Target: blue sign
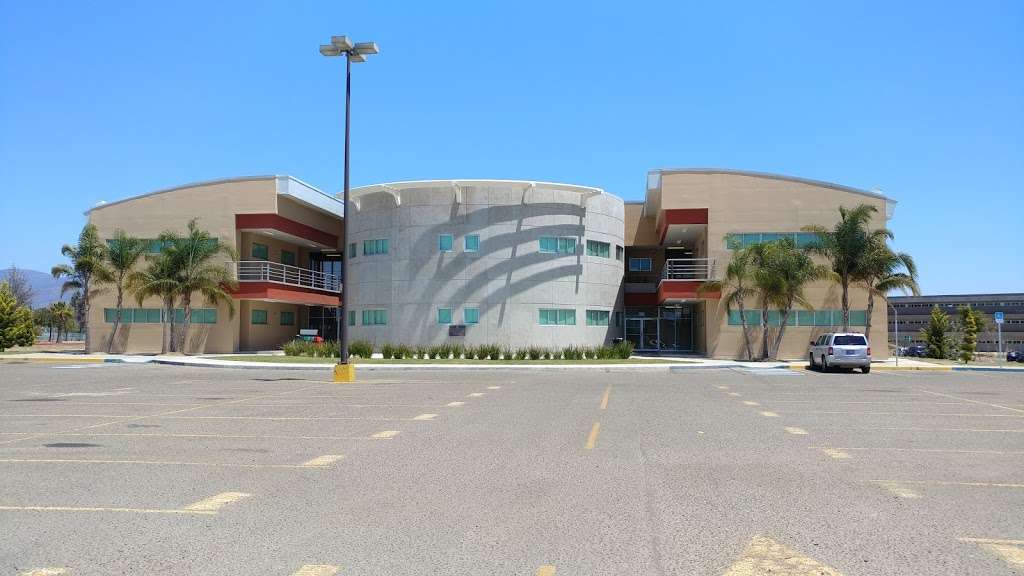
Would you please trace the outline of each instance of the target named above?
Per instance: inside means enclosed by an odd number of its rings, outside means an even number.
[[[1004,323],[1004,313],[1000,311],[998,312],[994,312],[993,316],[994,316],[995,323],[1000,324]]]

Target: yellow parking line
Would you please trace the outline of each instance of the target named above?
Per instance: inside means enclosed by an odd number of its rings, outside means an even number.
[[[92,464],[176,466],[215,467],[259,469],[296,469],[309,468],[302,464],[268,464],[201,462],[179,461],[135,460],[93,459],[30,459],[26,458],[16,459],[0,459],[0,464]]]
[[[449,403],[445,406],[450,407],[459,407],[465,405],[465,402],[459,401],[454,401]]]
[[[344,455],[335,454],[331,455],[325,455],[314,458],[302,464],[303,467],[326,467],[344,458]]]
[[[1002,544],[1017,545],[1024,545],[1024,540],[1000,539],[974,538],[959,538],[959,540],[963,542],[978,543]]]
[[[420,421],[431,420],[437,417],[437,414],[424,413],[426,414],[421,414],[413,418],[413,420]]]
[[[586,441],[584,448],[589,450],[594,448],[600,431],[600,422],[595,422],[592,427]]]
[[[960,538],[960,541],[980,544],[984,548],[992,552],[1001,557],[1004,561],[1012,566],[1019,567],[1024,567],[1024,540],[1002,540],[971,538]]]
[[[501,386],[496,386],[488,386],[487,389],[492,390],[496,390],[501,388]]]
[[[1010,414],[961,413],[934,413],[924,412],[884,411],[799,411],[798,413],[804,414],[865,415],[899,415],[922,416],[961,417],[979,417],[1002,418],[1024,418],[1024,415]]]
[[[69,574],[69,571],[65,568],[37,568],[19,573],[18,576],[61,576]]]
[[[741,395],[740,393],[734,392],[728,392],[727,395],[731,397],[740,397]]]
[[[728,387],[729,386],[719,385],[715,387],[720,390],[727,390],[730,388]]]
[[[809,433],[805,429],[797,427],[785,427],[784,430],[790,434],[799,435],[806,435]]]
[[[760,406],[759,402],[754,401],[746,400],[741,402],[744,403],[742,404],[749,406]]]
[[[608,386],[604,392],[600,403],[599,410],[606,410],[608,405],[609,398],[611,389],[611,386]]]
[[[157,509],[135,508],[113,507],[80,507],[58,506],[0,506],[0,511],[56,512],[115,512],[149,514],[194,515],[213,515],[217,512],[212,511],[181,509]]]
[[[329,421],[411,421],[412,418],[368,417],[312,416],[285,416],[281,417],[265,416],[172,416],[153,416],[152,419],[191,420],[238,420],[261,421],[318,421],[322,420]]]
[[[470,393],[466,396],[471,397],[481,397],[485,395],[485,393],[476,392],[474,393]]]
[[[819,448],[820,450],[834,459],[849,459],[852,457],[847,453],[841,450],[833,448]]]
[[[304,565],[290,576],[332,576],[340,570],[340,567],[332,565]]]
[[[860,430],[874,430],[897,431],[926,431],[949,432],[986,432],[1009,433],[1024,433],[1024,428],[1016,429],[991,429],[969,428],[941,428],[919,427],[852,427],[848,428],[842,427],[838,427],[839,429]]]
[[[1024,488],[1024,483],[976,482],[946,481],[921,480],[870,480],[869,482],[881,484],[890,483],[921,485],[952,486],[979,487],[1016,488]]]
[[[775,417],[780,417],[778,416],[780,415],[775,412],[771,411],[761,411],[760,414],[765,417],[770,417],[774,418]]]
[[[922,497],[919,493],[897,482],[884,482],[886,483],[879,483],[890,492],[900,498],[911,499],[918,499]]]
[[[314,436],[292,435],[248,435],[226,434],[195,433],[191,434],[183,433],[104,433],[97,432],[91,433],[81,433],[66,432],[62,433],[47,433],[46,436],[55,437],[137,437],[142,438],[146,437],[161,438],[205,438],[228,439],[277,439],[300,440],[365,440],[371,438],[367,436]],[[29,433],[0,432],[0,435],[24,435]]]
[[[210,497],[190,505],[185,508],[185,510],[196,511],[205,511],[216,512],[228,504],[233,503],[246,498],[251,497],[251,494],[240,492],[223,492]]]
[[[386,430],[373,434],[372,437],[375,438],[389,439],[394,437],[398,435],[401,431],[391,430]]]
[[[555,576],[556,572],[556,568],[551,565],[542,565],[537,568],[533,576]]]
[[[1024,451],[975,450],[948,449],[930,448],[880,447],[844,447],[835,449],[847,451],[882,451],[905,452],[939,453],[962,454],[976,454],[999,455],[1023,455]]]

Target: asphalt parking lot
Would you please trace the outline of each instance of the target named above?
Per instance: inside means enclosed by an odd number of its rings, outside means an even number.
[[[1024,575],[1024,377],[1003,373],[874,372],[868,375],[779,370],[693,370],[685,372],[483,371],[364,373],[359,384],[335,385],[318,373],[119,365],[0,365],[0,574],[406,575],[802,575]]]

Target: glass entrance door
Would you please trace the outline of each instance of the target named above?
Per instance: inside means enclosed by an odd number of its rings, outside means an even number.
[[[626,318],[626,332],[625,336],[627,340],[633,343],[634,349],[648,351],[659,350],[658,329],[658,320],[655,318],[641,317]]]
[[[655,315],[637,315],[629,316],[628,310],[625,322],[625,339],[633,343],[635,350],[643,351],[692,352],[696,350],[694,318],[693,306],[686,304],[673,307],[659,307]]]

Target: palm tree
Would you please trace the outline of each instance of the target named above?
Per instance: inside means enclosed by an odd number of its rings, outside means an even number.
[[[176,290],[184,312],[181,332],[178,335],[180,349],[184,351],[184,343],[191,321],[191,303],[193,294],[197,292],[203,295],[207,302],[214,305],[225,302],[232,318],[235,310],[232,297],[228,289],[237,287],[237,283],[233,275],[222,261],[213,261],[219,255],[223,255],[228,260],[237,260],[237,253],[232,247],[213,238],[208,232],[199,228],[197,222],[194,218],[188,225],[186,235],[165,243],[169,256],[173,262],[177,278]]]
[[[902,252],[894,252],[882,238],[876,238],[872,247],[861,265],[857,276],[866,286],[868,290],[868,297],[865,332],[870,338],[874,299],[876,295],[886,300],[890,292],[900,290],[905,293],[909,291],[916,296],[921,293],[918,285],[916,264],[910,255]]]
[[[65,334],[65,339],[67,336],[67,330],[74,317],[74,313],[72,308],[67,303],[62,301],[58,301],[50,305],[49,310],[50,317],[57,330],[56,342],[59,343],[62,329]],[[85,350],[88,352],[88,348]]]
[[[747,248],[735,251],[726,269],[724,278],[720,280],[709,280],[702,283],[697,292],[699,296],[709,292],[716,292],[723,293],[727,314],[731,314],[734,305],[738,310],[743,334],[746,356],[748,360],[753,358],[750,330],[747,324],[747,318],[745,312],[745,300],[754,296],[753,279],[754,268],[751,251]]]
[[[780,314],[780,325],[772,348],[771,357],[777,358],[787,324],[794,306],[798,304],[807,309],[813,308],[803,293],[808,284],[834,276],[828,267],[814,262],[806,249],[798,248],[791,238],[785,238],[770,244],[768,267],[779,283],[779,288],[775,298]]]
[[[114,324],[107,346],[107,353],[111,353],[115,337],[122,320],[122,312],[123,300],[127,279],[147,249],[146,243],[141,239],[129,236],[122,230],[117,230],[113,239],[108,243],[107,256],[108,265],[116,292],[116,312]]]
[[[80,234],[78,244],[74,246],[65,244],[61,250],[62,254],[70,260],[70,264],[63,264],[53,267],[51,271],[54,278],[65,278],[61,291],[62,295],[69,291],[76,291],[81,294],[84,315],[81,326],[85,339],[85,351],[92,351],[88,326],[91,298],[101,290],[100,285],[110,281],[112,276],[106,264],[106,247],[99,237],[96,226],[90,223],[85,225]]]
[[[866,257],[876,242],[893,238],[892,232],[884,228],[869,231],[868,226],[872,217],[877,211],[877,207],[867,204],[862,204],[852,209],[839,207],[840,221],[831,229],[816,225],[807,226],[802,229],[817,235],[817,241],[807,248],[811,251],[828,259],[842,289],[841,301],[843,317],[843,330],[848,332],[850,321],[849,289],[851,282],[856,280]]]
[[[147,297],[160,297],[163,307],[163,312],[161,316],[162,334],[161,354],[165,354],[173,350],[175,333],[173,313],[177,294],[178,279],[174,261],[168,252],[163,252],[147,257],[148,264],[144,269],[131,272],[126,280],[127,287],[135,296],[140,308]],[[162,240],[174,235],[166,233],[160,236]]]
[[[759,360],[766,360],[770,355],[770,332],[769,328],[770,308],[781,305],[785,296],[785,285],[783,277],[777,270],[779,266],[776,246],[777,242],[755,244],[749,247],[754,268],[753,277],[754,290],[760,306],[761,314],[761,348],[759,356]]]

